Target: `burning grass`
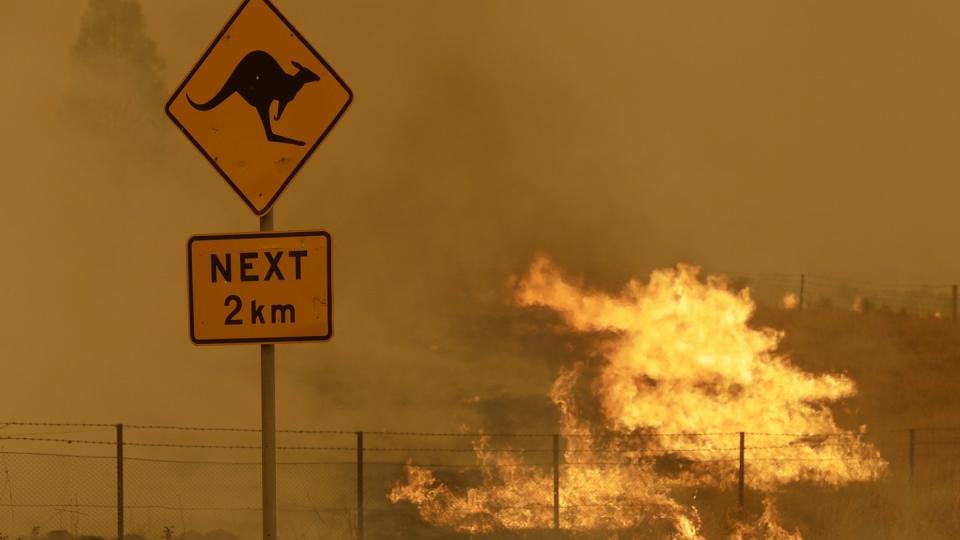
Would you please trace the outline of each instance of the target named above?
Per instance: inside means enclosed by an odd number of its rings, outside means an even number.
[[[589,290],[564,277],[548,259],[538,258],[516,289],[516,301],[521,306],[546,308],[559,314],[569,332],[608,335],[597,347],[604,360],[588,383],[600,411],[600,419],[581,413],[575,390],[587,370],[582,362],[561,371],[549,394],[561,417],[560,431],[567,434],[560,474],[560,527],[573,531],[634,530],[649,537],[687,539],[702,538],[699,503],[680,494],[693,488],[730,488],[739,467],[739,432],[751,432],[750,471],[745,484],[765,496],[765,508],[754,523],[734,525],[733,538],[796,538],[800,534],[781,528],[771,496],[787,485],[802,482],[835,487],[878,480],[888,465],[874,446],[862,439],[866,427],[853,431],[839,428],[829,405],[856,395],[855,382],[846,375],[831,373],[817,375],[798,368],[778,350],[784,333],[770,328],[753,328],[748,324],[756,309],[748,289],[733,292],[720,277],[699,278],[697,268],[684,266],[653,272],[647,284],[631,280],[617,296]],[[553,482],[549,471],[524,468],[515,453],[493,450],[481,439],[475,447],[482,478],[477,486],[455,489],[438,480],[428,468],[410,464],[390,495],[390,501],[415,503],[423,520],[433,525],[466,533],[550,527]]]

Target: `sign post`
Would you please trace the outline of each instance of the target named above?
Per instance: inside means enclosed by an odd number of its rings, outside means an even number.
[[[275,342],[322,341],[332,336],[332,312],[330,258],[331,245],[329,235],[323,231],[297,231],[273,232],[273,209],[260,217],[260,232],[193,236],[188,242],[188,266],[191,339],[198,344],[258,343],[260,347],[261,373],[261,423],[263,538],[276,540],[276,451]]]
[[[259,233],[248,233],[193,236],[188,243],[190,338],[196,344],[248,343],[261,346],[261,425],[263,540],[277,539],[275,342],[328,340],[332,334],[330,235],[323,231],[274,232],[273,204],[352,102],[352,92],[332,68],[269,0],[244,0],[165,105],[168,116],[259,218]]]
[[[276,487],[276,418],[275,379],[275,344],[260,344],[261,368],[261,397],[262,505],[263,536],[264,540],[276,540],[277,522],[276,518],[277,510]],[[274,228],[273,224],[274,212],[272,208],[259,218],[261,232],[272,232]]]

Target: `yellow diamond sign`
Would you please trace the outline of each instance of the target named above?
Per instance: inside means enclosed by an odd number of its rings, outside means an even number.
[[[268,0],[245,0],[171,97],[166,107],[168,115],[257,215],[265,214],[350,104],[353,95],[345,83],[302,36]]]

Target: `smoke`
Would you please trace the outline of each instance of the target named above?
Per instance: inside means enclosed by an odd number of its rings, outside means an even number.
[[[277,5],[355,91],[355,102],[280,199],[275,216],[280,229],[325,228],[333,234],[334,338],[329,343],[278,347],[278,409],[280,426],[343,429],[446,430],[462,425],[497,431],[553,431],[559,419],[546,396],[561,364],[572,358],[599,363],[591,339],[551,329],[556,319],[511,305],[506,277],[520,274],[539,249],[600,290],[613,290],[630,277],[685,261],[711,268],[822,274],[884,282],[956,282],[960,264],[953,242],[958,94],[956,20],[960,6],[939,0],[905,9],[897,2],[694,4],[523,0],[324,3],[278,0]],[[254,347],[194,348],[187,335],[185,247],[190,234],[254,230],[256,219],[185,138],[162,115],[164,102],[204,51],[239,2],[97,0],[56,2],[5,2],[0,20],[0,57],[5,70],[2,96],[5,221],[0,282],[0,354],[3,364],[0,406],[8,419],[258,426],[258,350]],[[945,326],[845,313],[758,311],[759,324],[787,331],[781,346],[799,367],[816,374],[843,372],[858,383],[859,395],[836,410],[837,425],[892,427],[953,424],[956,333]],[[873,515],[868,498],[861,504],[846,515]]]
[[[81,20],[80,30],[71,48],[72,74],[69,92],[64,98],[60,109],[71,140],[99,143],[84,148],[111,162],[135,160],[141,164],[149,163],[161,153],[163,112],[155,106],[166,96],[160,74],[164,64],[158,55],[156,44],[147,34],[140,4],[135,0],[90,0]]]
[[[279,348],[280,423],[354,429],[447,427],[484,421],[499,399],[520,403],[543,400],[565,347],[582,347],[577,338],[544,336],[525,330],[531,319],[506,303],[505,277],[520,272],[538,248],[603,288],[652,268],[686,261],[711,267],[814,272],[918,281],[948,281],[960,273],[960,259],[946,249],[957,186],[948,179],[953,160],[949,143],[958,80],[948,66],[955,41],[946,14],[956,6],[907,14],[871,3],[868,26],[855,6],[605,4],[596,10],[575,2],[395,3],[323,5],[290,0],[279,7],[356,91],[354,104],[278,202],[277,227],[330,229],[334,248],[334,338],[330,343]],[[17,417],[257,425],[257,352],[254,347],[194,348],[186,337],[185,241],[189,234],[255,229],[257,221],[172,124],[161,121],[159,140],[151,130],[168,91],[176,87],[236,6],[230,2],[118,2],[12,3],[0,25],[10,85],[3,89],[9,126],[3,138],[11,226],[2,233],[12,262],[0,269],[6,306],[2,351],[11,364],[0,406]],[[134,104],[92,138],[62,111],[73,99],[113,106],[115,91]],[[515,424],[552,421],[546,412],[496,420]],[[144,160],[129,148],[156,140],[157,155]],[[87,153],[88,138],[100,141],[102,151]]]

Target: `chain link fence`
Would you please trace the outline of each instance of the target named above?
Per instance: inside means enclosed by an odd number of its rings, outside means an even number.
[[[724,514],[759,502],[756,486],[768,461],[780,468],[803,466],[810,461],[842,461],[850,456],[827,451],[849,443],[834,436],[805,435],[804,441],[815,453],[800,455],[786,442],[798,440],[796,435],[771,433],[691,434],[641,434],[646,441],[639,446],[629,437],[585,442],[581,435],[421,433],[363,433],[323,431],[284,431],[278,435],[278,536],[311,539],[496,537],[548,538],[551,531],[619,531],[640,528],[647,532],[670,526],[656,523],[684,495]],[[36,425],[9,423],[0,432],[0,539],[117,538],[120,522],[127,538],[229,540],[261,537],[261,476],[257,430],[242,430],[125,426],[121,461],[111,425],[70,438],[36,433]],[[943,489],[948,512],[960,474],[960,430],[927,430],[877,431],[869,440],[889,466],[884,482],[897,489],[918,482]],[[123,505],[118,508],[118,481],[122,478]]]
[[[807,274],[767,273],[752,273],[715,271],[707,273],[723,276],[734,290],[749,288],[751,297],[760,304],[790,309],[836,308],[864,312],[876,312],[950,319],[957,316],[957,284],[903,284],[870,282]]]

